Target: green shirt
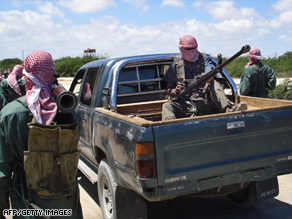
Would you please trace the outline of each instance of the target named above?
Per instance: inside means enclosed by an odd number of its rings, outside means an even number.
[[[245,68],[241,76],[240,87],[240,94],[243,95],[258,97],[267,97],[267,89],[272,90],[275,88],[276,84],[276,78],[275,73],[273,69],[267,65],[264,65],[260,62],[258,62],[254,64]]]
[[[20,97],[10,86],[7,81],[7,79],[5,79],[1,81],[0,86],[0,110],[8,103],[19,97]],[[17,81],[18,82],[22,95],[25,95],[25,81],[21,79]]]
[[[23,170],[23,151],[27,150],[28,146],[27,144],[28,140],[29,131],[27,123],[31,121],[29,110],[23,104],[16,100],[15,100],[5,106],[2,110],[0,116],[0,192],[0,209],[5,209],[9,208],[9,194],[10,196],[11,204],[13,209],[25,209],[30,208],[24,194],[28,193],[25,180],[25,174]],[[55,199],[43,199],[38,196],[36,192],[33,191],[29,192],[30,198],[34,204],[43,209],[72,209],[72,218],[82,218],[82,213],[79,196],[78,184],[74,190],[73,195],[68,197]],[[75,119],[80,125],[80,116],[77,110],[74,114]],[[13,174],[13,179],[11,180],[12,172]]]

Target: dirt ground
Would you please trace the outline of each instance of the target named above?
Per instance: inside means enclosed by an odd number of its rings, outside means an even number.
[[[170,202],[166,205],[163,203],[154,203],[153,212],[153,218],[177,219],[186,218],[209,218],[224,219],[228,218],[245,219],[292,219],[292,174],[291,174],[278,177],[280,193],[276,198],[263,201],[254,207],[249,209],[239,209],[232,204],[226,196],[224,196],[213,198],[202,198],[184,197],[178,198]],[[92,184],[86,177],[79,173],[79,185],[81,197],[81,202],[84,218],[89,219],[102,219],[102,216],[98,200],[97,188],[96,184]]]

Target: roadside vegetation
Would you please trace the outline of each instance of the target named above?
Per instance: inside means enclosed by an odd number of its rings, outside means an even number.
[[[287,78],[283,83],[278,85],[274,90],[270,91],[269,90],[268,97],[269,97],[273,99],[277,99],[292,100],[292,80],[290,80]]]
[[[80,67],[89,62],[96,60],[108,58],[108,55],[99,55],[95,56],[71,57],[65,57],[58,59],[54,60],[56,72],[62,77],[74,77],[74,76]],[[289,51],[278,57],[266,58],[262,59],[262,63],[268,65],[274,69],[276,73],[276,77],[281,78],[292,78],[292,51]],[[277,86],[274,90],[269,92],[269,97],[277,99],[285,99],[292,100],[292,82],[286,81],[282,84]],[[239,78],[245,66],[248,62],[248,56],[243,56],[236,59],[225,67],[228,73],[234,78]],[[15,58],[13,59],[5,59],[0,62],[0,68],[3,73],[5,69],[10,69],[10,72],[16,64],[22,64],[22,60]],[[223,61],[227,60],[223,57]]]
[[[269,58],[265,58],[261,60],[263,64],[266,64],[273,68],[276,73],[276,77],[281,78],[285,78],[292,77],[292,51],[289,51],[278,57]],[[249,60],[250,59],[246,56],[241,56],[243,57],[239,57],[232,62],[228,64],[225,68],[230,75],[234,78],[240,78],[241,74]],[[223,61],[227,60],[223,57]]]
[[[85,64],[95,60],[103,59],[108,58],[106,55],[97,55],[95,56],[72,57],[63,57],[59,59],[54,60],[56,72],[62,77],[73,77],[80,67],[81,67]],[[17,58],[13,58],[15,59],[5,59],[1,61],[0,62],[0,69],[1,69],[3,73],[5,69],[10,69],[11,72],[13,68],[16,64],[23,64],[23,61]]]

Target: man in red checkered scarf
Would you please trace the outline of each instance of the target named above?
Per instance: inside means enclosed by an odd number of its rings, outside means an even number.
[[[51,91],[51,86],[54,82],[56,74],[52,57],[49,53],[42,51],[34,51],[28,55],[24,62],[24,72],[25,78],[26,96],[20,97],[4,106],[0,115],[0,219],[3,214],[4,209],[33,209],[52,209],[59,210],[63,209],[68,210],[69,218],[76,219],[83,219],[79,193],[79,189],[76,175],[79,157],[78,145],[79,135],[79,127],[81,122],[80,115],[77,110],[64,117],[61,112],[56,117],[57,111],[57,105]],[[37,121],[32,120],[31,112]],[[54,124],[50,123],[54,120]],[[50,124],[50,128],[46,126]],[[47,130],[55,130],[52,132]]]
[[[7,79],[3,79],[0,84],[0,110],[7,104],[17,98],[21,96],[25,95],[25,89],[24,80],[21,79],[23,75],[22,76],[23,66],[21,65],[15,65],[11,73],[9,74]]]
[[[28,55],[24,62],[25,88],[26,86],[26,98],[28,106],[37,121],[40,123],[48,125],[52,122],[56,115],[57,111],[57,106],[54,95],[52,95],[51,86],[53,84],[56,74],[52,57],[49,53],[42,51],[34,51]]]

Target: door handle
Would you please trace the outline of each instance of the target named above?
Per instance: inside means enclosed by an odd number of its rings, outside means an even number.
[[[243,128],[245,128],[245,122],[243,121],[235,121],[237,122],[233,122],[227,123],[226,127],[228,131],[229,130]]]

